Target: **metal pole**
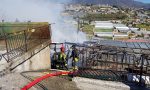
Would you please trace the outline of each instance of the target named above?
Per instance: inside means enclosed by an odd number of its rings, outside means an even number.
[[[27,47],[27,37],[26,30],[24,30],[24,31],[25,43],[24,41],[25,45],[25,50],[27,53],[28,48]]]
[[[140,77],[139,84],[142,85],[142,81],[143,69],[144,61],[145,55],[143,55],[145,54],[141,55],[141,62],[140,73]]]

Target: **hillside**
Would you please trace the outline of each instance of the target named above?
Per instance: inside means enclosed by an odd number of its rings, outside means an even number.
[[[72,3],[76,4],[80,3],[81,4],[104,4],[113,5],[125,7],[129,7],[142,8],[149,9],[150,8],[150,4],[147,4],[140,2],[132,0],[72,0]]]

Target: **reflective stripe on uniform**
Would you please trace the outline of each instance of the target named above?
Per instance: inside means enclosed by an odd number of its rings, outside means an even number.
[[[75,62],[78,62],[79,59],[77,58],[75,58]]]
[[[67,64],[64,65],[67,66]]]
[[[78,70],[78,67],[76,66],[72,69],[74,70]]]
[[[61,53],[60,56],[60,58],[62,58],[66,59],[66,57],[65,53]]]
[[[56,65],[57,68],[59,68],[59,65]]]

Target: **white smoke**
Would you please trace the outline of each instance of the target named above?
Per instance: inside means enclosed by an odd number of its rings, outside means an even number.
[[[25,22],[30,20],[34,22],[45,22],[54,23],[56,24],[52,24],[52,41],[55,42],[62,42],[66,41],[73,42],[84,42],[82,41],[86,40],[86,36],[84,33],[80,32],[77,34],[77,27],[69,22],[67,24],[67,20],[62,16],[61,17],[61,13],[63,10],[63,4],[60,3],[60,1],[64,3],[65,3],[70,0],[67,0],[33,0],[1,0],[0,3],[0,20],[2,20],[4,19],[5,21],[12,22],[16,20],[16,19],[20,21],[21,22]],[[71,19],[70,20],[71,22]]]

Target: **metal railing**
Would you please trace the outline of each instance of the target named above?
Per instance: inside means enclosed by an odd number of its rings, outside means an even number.
[[[81,66],[80,70],[83,72],[86,72],[85,77],[90,77],[102,79],[107,80],[119,81],[124,82],[136,83],[140,85],[147,84],[149,85],[150,83],[150,64],[149,66],[150,60],[149,53],[136,53],[128,51],[129,48],[122,48],[106,46],[100,45],[101,46],[97,46],[86,48],[86,49],[85,53],[79,56],[82,58],[84,57],[84,59],[81,59]],[[81,75],[80,73],[79,76]],[[83,73],[82,74],[83,76]]]
[[[9,62],[14,59],[18,57],[26,52],[27,52],[37,46],[46,43],[46,45],[49,45],[51,40],[50,31],[50,26],[48,24],[38,25],[38,23],[36,27],[36,24],[34,27],[30,26],[30,27],[28,26],[26,30],[22,30],[14,32],[9,33],[5,33],[2,35],[0,36],[2,36],[0,40],[4,42],[5,42],[6,51],[7,52],[1,55],[5,58],[5,59],[8,63]]]
[[[2,55],[0,55],[0,62],[2,59]]]
[[[125,47],[120,45],[120,47],[116,46],[114,46],[108,43],[108,45],[104,45],[93,42],[93,44],[89,45],[85,43],[83,44],[67,43],[64,45],[66,48],[66,52],[67,56],[70,55],[71,51],[70,49],[71,45],[75,45],[79,52],[79,60],[77,64],[79,68],[78,73],[75,75],[82,77],[92,78],[97,79],[112,81],[117,81],[122,82],[127,84],[128,83],[140,85],[144,86],[149,86],[150,84],[150,62],[149,49],[146,49],[144,52],[143,48],[135,50],[136,48]],[[51,49],[54,50],[58,48],[59,51],[60,45],[61,44],[53,44],[52,46],[51,44]],[[69,59],[68,57],[68,61],[72,59]]]

